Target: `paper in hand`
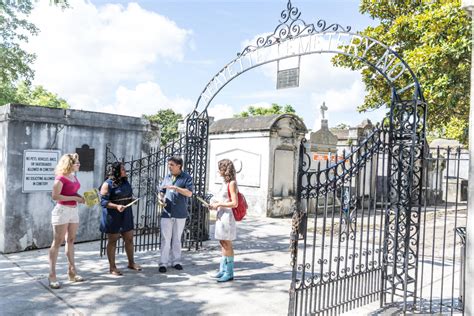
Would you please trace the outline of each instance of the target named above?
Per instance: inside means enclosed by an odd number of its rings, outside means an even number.
[[[157,191],[156,196],[157,194],[157,199],[158,205],[164,208],[167,205],[165,201],[163,200],[162,199],[159,193]]]
[[[209,208],[210,206],[210,204],[206,201],[200,197],[196,195],[196,199],[202,203],[205,207]]]
[[[90,208],[98,204],[99,204],[100,201],[99,196],[96,189],[92,189],[88,191],[83,192],[85,193],[83,194],[86,206]]]
[[[160,199],[158,199],[158,204],[162,207],[166,207],[167,204],[162,200]]]
[[[140,200],[140,198],[137,198],[137,199],[133,201],[126,205],[125,204],[125,208],[127,208],[131,206]]]

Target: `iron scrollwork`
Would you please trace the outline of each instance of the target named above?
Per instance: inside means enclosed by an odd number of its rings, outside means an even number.
[[[344,27],[337,23],[329,24],[324,20],[320,20],[315,24],[308,24],[303,20],[301,18],[301,13],[298,8],[288,1],[286,9],[281,12],[281,17],[280,24],[275,29],[273,33],[265,37],[259,37],[254,45],[250,45],[244,48],[241,52],[236,55],[240,56],[245,55],[260,48],[270,46],[283,41],[304,35],[308,35],[330,31],[338,31],[349,32],[352,28],[349,26]]]

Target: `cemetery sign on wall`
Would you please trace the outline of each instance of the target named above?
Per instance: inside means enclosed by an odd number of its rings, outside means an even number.
[[[54,171],[60,156],[60,150],[24,150],[23,159],[23,183],[22,192],[31,192],[52,191],[55,176]]]

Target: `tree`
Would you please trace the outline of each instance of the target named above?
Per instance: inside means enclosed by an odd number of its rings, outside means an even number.
[[[151,122],[155,122],[159,124],[161,128],[161,145],[164,146],[170,141],[178,137],[179,135],[178,129],[178,125],[179,121],[183,119],[182,115],[173,111],[172,109],[165,109],[163,110],[159,110],[156,114],[152,115],[143,115],[143,117],[151,121]]]
[[[48,100],[54,102],[48,106],[59,107],[67,106],[64,100],[49,92],[42,87],[30,88],[31,81],[34,77],[34,72],[31,67],[36,57],[34,54],[27,52],[21,48],[21,42],[28,42],[28,36],[35,36],[40,30],[26,19],[33,9],[35,1],[29,0],[0,0],[0,105],[17,102],[42,105]],[[63,8],[68,7],[68,2],[64,0],[51,0],[50,3],[59,5]],[[22,91],[17,91],[17,85],[22,88]]]
[[[61,108],[65,109],[70,108],[70,106],[65,99],[59,97],[58,95],[47,90],[41,85],[32,87],[34,86],[29,85],[25,82],[20,82],[16,88],[12,85],[3,85],[0,89],[0,105],[4,105],[10,103],[19,103],[23,104],[56,108]]]
[[[341,123],[339,124],[333,128],[337,129],[349,129],[350,127],[350,125],[343,123]]]
[[[249,106],[249,107],[247,111],[243,111],[240,113],[233,116],[236,117],[240,117],[261,116],[266,115],[281,114],[288,113],[295,114],[295,110],[292,106],[288,104],[283,107],[273,102],[271,108],[261,107]]]
[[[37,34],[39,29],[25,18],[30,14],[33,7],[32,1],[16,1],[0,0],[0,84],[3,88],[4,85],[13,84],[22,79],[29,83],[33,79],[34,73],[30,66],[35,61],[35,55],[27,52],[20,47],[20,42],[28,42],[28,36]]]
[[[18,85],[16,91],[15,100],[12,102],[19,103],[40,106],[66,109],[71,107],[66,100],[62,99],[58,95],[47,90],[41,85],[33,87],[23,82]]]
[[[426,0],[406,1],[380,0],[381,1],[361,0],[360,13],[369,14],[372,18],[380,20],[380,24],[375,27],[367,27],[361,34],[375,39],[394,48],[407,63],[420,81],[428,107],[428,130],[446,137],[457,139],[463,143],[467,142],[467,133],[469,114],[471,51],[472,46],[471,35],[472,30],[470,19],[461,7],[461,0],[439,1]],[[363,104],[358,107],[359,111],[363,111],[379,107],[390,98],[389,86],[382,80],[373,80],[374,71],[361,62],[344,55],[339,55],[333,58],[334,65],[362,71],[362,78],[366,86],[367,93]]]

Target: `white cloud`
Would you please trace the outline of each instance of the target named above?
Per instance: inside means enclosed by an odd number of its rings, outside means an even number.
[[[49,5],[49,1],[38,2],[31,15],[31,21],[39,27],[41,31],[39,35],[30,39],[27,49],[37,54],[38,58],[34,65],[36,73],[35,84],[41,84],[68,100],[74,107],[95,110],[103,110],[102,105],[108,103],[116,90],[118,95],[123,92],[117,86],[135,84],[156,79],[152,69],[158,59],[169,61],[179,61],[183,59],[187,40],[193,32],[178,27],[175,22],[161,15],[144,9],[137,3],[130,3],[126,6],[111,4],[98,7],[86,0],[72,0],[72,8],[63,11],[59,8]]]
[[[272,106],[272,104],[268,102],[256,102],[244,106],[242,110],[243,111],[247,111],[250,106],[252,106],[258,108],[271,108]]]
[[[120,85],[116,92],[116,98],[114,104],[107,106],[103,108],[104,111],[119,114],[133,116],[141,116],[141,114],[153,114],[162,109],[172,109],[176,112],[185,115],[189,113],[193,108],[193,103],[191,100],[179,97],[174,98],[170,98],[164,95],[159,85],[153,82],[139,83],[134,89],[129,89]]]
[[[333,113],[344,112],[356,109],[359,104],[361,99],[363,99],[365,92],[364,86],[362,82],[358,81],[354,81],[351,86],[347,87],[342,87],[338,89],[329,89],[322,92],[311,93],[311,105],[318,108],[325,102],[328,109],[328,113]]]
[[[248,39],[241,42],[241,48],[243,49],[250,45],[255,46],[257,46],[257,40],[259,40],[261,38],[266,39],[268,35],[273,34],[269,32],[265,32],[267,33],[262,33],[255,35],[252,39]]]
[[[227,104],[216,104],[215,106],[211,106],[208,108],[208,112],[209,116],[213,116],[216,121],[221,119],[233,117],[234,115],[243,111],[247,111],[250,106],[266,108],[270,108],[273,104],[266,102],[257,102],[249,104],[242,106],[238,112],[235,111],[233,107]]]
[[[330,60],[335,54],[316,54],[302,56],[300,62],[300,79],[298,88],[278,90],[266,88],[259,90],[254,89],[250,92],[236,97],[243,99],[251,99],[267,103],[274,102],[281,104],[287,104],[300,105],[295,107],[298,114],[302,115],[307,125],[318,129],[320,125],[320,106],[324,100],[329,109],[326,114],[330,121],[330,125],[336,125],[342,122],[352,125],[356,125],[366,116],[372,116],[368,114],[361,114],[357,113],[357,107],[363,103],[366,92],[359,72],[352,71],[345,68],[335,67]],[[276,85],[277,69],[277,62],[260,66],[258,70],[272,85]],[[298,58],[292,58],[280,61],[280,69],[290,68],[297,64]],[[260,34],[253,39],[242,42],[242,47],[255,42],[258,37],[267,34]]]
[[[346,113],[354,112],[355,115],[357,106],[361,104],[361,100],[363,100],[365,93],[365,87],[361,81],[354,81],[350,87],[342,87],[338,89],[329,89],[323,92],[311,93],[311,106],[317,114],[313,128],[315,130],[319,129],[320,125],[320,121],[322,118],[320,112],[320,108],[324,101],[328,110],[325,114],[325,118],[334,122],[338,122],[341,117],[340,113]],[[360,120],[360,114],[356,113],[357,120]],[[355,122],[351,122],[350,125],[354,125]]]
[[[208,115],[214,117],[215,122],[216,121],[221,119],[233,117],[235,113],[232,107],[226,104],[217,104],[208,108]]]

